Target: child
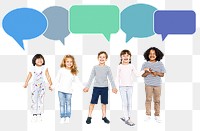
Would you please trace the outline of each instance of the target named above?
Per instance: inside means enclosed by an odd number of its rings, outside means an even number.
[[[145,58],[147,62],[145,62],[142,66],[142,70],[145,68],[149,68],[149,71],[146,70],[142,77],[144,77],[145,86],[146,98],[145,107],[146,105],[146,116],[145,120],[147,121],[151,119],[151,107],[152,95],[154,100],[155,120],[160,123],[161,122],[160,117],[160,104],[161,86],[161,77],[163,77],[165,72],[165,68],[162,62],[160,62],[164,55],[159,49],[155,47],[150,47],[144,54],[144,58]]]
[[[135,124],[131,121],[130,116],[132,105],[132,101],[133,83],[133,75],[140,76],[145,72],[143,71],[139,72],[135,69],[134,65],[131,64],[131,52],[128,50],[122,50],[120,54],[121,60],[119,66],[118,64],[117,72],[116,83],[119,88],[119,89],[121,96],[122,102],[122,106],[124,117],[123,117],[120,119],[126,123],[126,124],[130,126],[134,126]]]
[[[56,77],[55,82],[55,88],[56,86],[58,90],[58,94],[60,103],[60,117],[61,117],[60,121],[61,125],[63,123],[69,123],[69,120],[71,116],[71,99],[73,90],[72,85],[73,82],[75,82],[81,86],[79,87],[83,87],[77,75],[78,73],[77,66],[75,60],[75,58],[71,55],[65,55],[60,65],[61,68],[59,70]]]
[[[107,119],[106,114],[106,104],[108,104],[108,82],[107,77],[108,77],[111,83],[112,88],[112,92],[116,94],[117,93],[117,89],[115,87],[115,83],[114,83],[110,67],[106,65],[105,64],[106,61],[108,57],[107,53],[104,51],[102,51],[98,53],[98,57],[99,65],[94,66],[91,73],[89,80],[86,87],[82,90],[85,92],[88,92],[89,90],[89,88],[94,78],[95,78],[94,87],[92,96],[91,103],[89,107],[89,111],[88,116],[86,122],[88,124],[92,123],[91,122],[92,117],[92,112],[94,108],[94,107],[96,103],[97,105],[99,96],[101,96],[102,110],[102,119],[105,123],[109,124],[111,122]]]
[[[31,70],[28,75],[24,85],[24,88],[27,88],[29,80],[30,80],[33,75],[33,82],[31,92],[31,102],[32,100],[31,107],[33,115],[32,122],[36,122],[37,120],[42,121],[41,115],[43,112],[44,111],[43,106],[44,102],[45,88],[45,75],[48,81],[50,86],[49,85],[49,90],[52,90],[51,86],[52,84],[51,78],[49,74],[48,69],[45,65],[45,61],[44,57],[40,54],[37,54],[33,57],[32,62],[33,66]]]

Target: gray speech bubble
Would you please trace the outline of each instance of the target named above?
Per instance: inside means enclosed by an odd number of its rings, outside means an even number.
[[[46,38],[54,40],[60,40],[64,45],[64,41],[65,37],[66,37],[70,34],[68,26],[68,10],[65,9],[65,8],[57,6],[54,6],[50,7],[44,10],[43,12],[45,15],[48,21],[48,24],[46,32],[43,34]]]

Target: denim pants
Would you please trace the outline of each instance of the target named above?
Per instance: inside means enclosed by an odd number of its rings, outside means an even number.
[[[60,104],[60,117],[63,118],[69,117],[70,119],[71,115],[71,100],[72,94],[68,93],[66,93],[58,91],[58,93]]]
[[[120,86],[119,89],[122,101],[122,108],[125,120],[129,120],[127,119],[131,116],[130,115],[132,108],[132,97],[133,87],[131,86]]]

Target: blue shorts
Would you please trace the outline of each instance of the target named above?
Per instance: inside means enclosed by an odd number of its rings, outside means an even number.
[[[91,104],[97,104],[98,102],[99,96],[101,96],[101,103],[104,104],[108,104],[108,87],[94,87],[93,90],[91,102]]]

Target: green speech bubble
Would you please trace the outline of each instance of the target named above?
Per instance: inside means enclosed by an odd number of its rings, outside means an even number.
[[[75,5],[77,6],[72,6],[70,9],[70,30],[72,33],[83,34],[103,34],[109,42],[110,38],[110,34],[115,33],[117,33],[119,29],[119,9],[117,6],[111,5]]]

